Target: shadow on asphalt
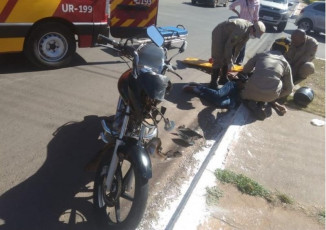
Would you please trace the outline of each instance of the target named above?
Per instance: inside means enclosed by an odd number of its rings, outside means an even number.
[[[215,140],[218,134],[226,128],[224,124],[229,123],[231,118],[227,116],[235,112],[235,109],[230,111],[226,109],[222,109],[211,105],[211,104],[204,100],[200,99],[202,104],[206,107],[198,113],[197,118],[198,124],[201,129],[206,140]],[[186,93],[182,91],[183,86],[188,83],[175,83],[170,93],[165,99],[175,104],[178,109],[185,110],[191,110],[195,108],[192,103],[191,99],[196,96],[193,94]],[[248,119],[246,124],[248,124],[256,121],[256,119],[252,117],[252,118]],[[183,146],[182,144],[174,140],[173,141],[177,144]],[[204,85],[206,83],[200,83]]]
[[[37,67],[30,63],[23,53],[10,53],[6,54],[0,54],[0,74],[22,73],[27,72],[31,72],[44,71],[44,69],[40,68]],[[66,67],[73,67],[80,66],[108,64],[125,63],[122,61],[114,61],[92,62],[87,62],[77,53],[76,53],[73,58],[71,63]]]
[[[98,136],[101,129],[100,122],[102,118],[95,116],[86,116],[82,122],[71,122],[62,126],[53,134],[53,138],[49,143],[47,147],[47,156],[46,160],[42,166],[36,173],[26,180],[3,194],[0,198],[0,219],[3,223],[0,229],[5,230],[31,229],[36,230],[58,230],[65,229],[74,230],[99,229],[96,224],[92,203],[92,188],[90,184],[94,178],[94,174],[85,172],[84,167],[90,160],[103,146]]]
[[[194,109],[193,105],[192,104],[191,99],[193,96],[194,95],[183,93],[183,92],[182,88],[189,82],[184,82],[186,83],[173,83],[172,88],[168,95],[165,98],[166,100],[171,102],[171,103],[175,104],[178,109],[183,110],[189,110]]]
[[[39,69],[31,64],[23,54],[24,53],[10,53],[6,54],[0,54],[0,74],[20,73],[29,72],[39,71]]]

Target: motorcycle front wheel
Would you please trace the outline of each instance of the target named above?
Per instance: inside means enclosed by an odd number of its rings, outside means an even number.
[[[107,174],[112,156],[113,149],[109,149],[112,150],[103,158],[97,170],[94,183],[93,199],[97,217],[102,225],[108,226],[108,229],[113,230],[117,229],[121,230],[126,229],[136,229],[142,218],[145,211],[148,195],[148,179],[144,179],[132,161],[128,159],[121,160],[116,170],[111,188],[107,190],[105,183]]]

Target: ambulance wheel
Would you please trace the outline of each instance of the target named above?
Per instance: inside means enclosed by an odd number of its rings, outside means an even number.
[[[68,65],[72,58],[76,50],[76,43],[74,35],[70,29],[66,26],[62,24],[53,22],[48,22],[50,23],[45,23],[38,26],[32,31],[30,35],[26,40],[24,50],[24,52],[28,59],[34,64],[42,68],[59,68]]]

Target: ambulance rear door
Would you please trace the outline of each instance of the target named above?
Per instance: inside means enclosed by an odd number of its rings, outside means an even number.
[[[110,32],[113,37],[120,38],[126,38],[138,35],[144,34],[145,28],[151,25],[156,25],[157,19],[158,10],[158,6],[159,0],[111,0],[110,7],[110,19],[109,23],[110,27]]]

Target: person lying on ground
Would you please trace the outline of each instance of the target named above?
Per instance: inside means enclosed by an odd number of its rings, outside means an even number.
[[[236,79],[232,81],[229,81],[220,88],[218,89],[212,89],[203,85],[196,83],[190,83],[184,86],[183,90],[188,93],[193,93],[213,105],[219,108],[232,109],[237,107],[241,102],[240,94],[239,93],[242,88],[243,88],[244,80],[240,79]]]
[[[235,75],[230,74],[230,78],[234,80],[228,82],[221,88],[216,90],[197,84],[189,84],[184,87],[183,90],[190,93],[193,93],[214,105],[220,108],[235,108],[240,101],[244,100],[246,106],[256,115],[258,119],[262,120],[266,118],[266,114],[261,107],[262,102],[268,102],[279,114],[285,114],[287,110],[285,106],[278,103],[276,100],[282,97],[289,95],[293,89],[293,85],[291,71],[289,64],[282,55],[289,49],[289,42],[284,39],[279,39],[274,42],[270,51],[259,54],[257,54],[247,62],[242,73]],[[251,74],[249,78],[246,78],[247,74]]]

